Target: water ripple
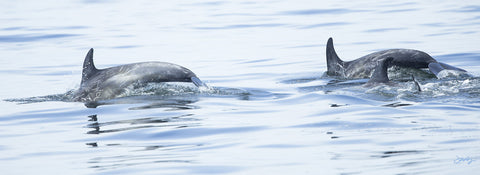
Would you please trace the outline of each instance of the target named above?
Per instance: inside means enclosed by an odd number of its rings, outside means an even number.
[[[309,29],[323,27],[327,27],[340,26],[349,25],[353,23],[345,22],[330,22],[328,23],[322,23],[309,25],[301,27],[299,28],[302,29]]]
[[[217,128],[186,128],[168,131],[161,132],[159,133],[155,133],[149,136],[150,139],[154,138],[169,139],[182,139],[194,137],[202,137],[214,135],[224,134],[241,133],[252,132],[267,129],[266,127],[254,126],[248,126],[244,127],[239,127]]]
[[[310,128],[312,127],[317,128],[322,127],[338,129],[343,130],[368,129],[387,128],[391,129],[392,128],[405,128],[414,126],[416,125],[410,124],[402,124],[390,122],[361,122],[341,121],[324,121],[322,122],[312,123],[294,126],[295,127]]]
[[[478,6],[472,5],[474,6],[465,6],[459,9],[455,10],[453,10],[453,12],[457,12],[470,13],[476,13],[480,12],[480,6],[476,5]]]
[[[316,15],[333,14],[344,14],[351,13],[364,12],[368,12],[365,10],[356,10],[348,9],[338,8],[336,9],[310,9],[300,10],[284,11],[279,13],[279,15]]]
[[[279,27],[284,26],[287,24],[273,23],[267,23],[263,24],[237,24],[224,26],[214,27],[193,27],[193,29],[204,30],[217,30],[232,29],[236,29],[253,28],[264,28]]]
[[[135,130],[122,132],[117,132],[116,134],[103,137],[101,140],[145,140],[172,139],[176,140],[196,138],[217,135],[231,134],[238,133],[246,133],[258,131],[262,130],[267,129],[266,127],[256,126],[247,126],[243,127],[236,127],[214,128],[192,127],[181,127],[171,130],[159,131],[155,129],[150,128],[150,129],[145,128],[141,129],[136,127]]]
[[[55,39],[64,38],[82,36],[79,34],[17,34],[15,35],[6,35],[0,36],[0,42],[4,42],[8,43],[15,42],[33,42],[37,41]]]
[[[371,33],[386,32],[398,30],[405,30],[408,28],[378,28],[374,29],[366,30],[365,32]]]

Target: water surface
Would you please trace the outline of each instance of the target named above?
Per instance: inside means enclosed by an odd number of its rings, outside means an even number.
[[[480,53],[479,46],[480,9],[475,2],[449,2],[439,1],[417,2],[365,1],[360,2],[342,1],[325,2],[291,1],[234,2],[230,1],[85,1],[59,2],[55,1],[1,2],[0,53],[1,110],[0,119],[0,170],[6,174],[47,174],[52,173],[75,174],[471,174],[480,170],[480,99]],[[135,91],[120,98],[101,101],[93,105],[68,101],[68,93],[79,87],[83,60],[86,53],[91,47],[95,48],[94,60],[97,67],[102,68],[141,61],[163,61],[175,63],[191,69],[213,89],[202,91],[189,84],[179,83],[156,85]],[[328,37],[334,37],[336,51],[343,60],[352,60],[375,51],[392,48],[409,48],[425,51],[438,60],[467,70],[471,76],[438,79],[417,71],[422,92],[417,92],[408,77],[409,72],[390,71],[400,86],[378,86],[366,89],[363,85],[367,80],[344,80],[326,76],[325,45]]]

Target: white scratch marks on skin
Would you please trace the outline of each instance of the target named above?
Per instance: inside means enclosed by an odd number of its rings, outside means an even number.
[[[129,84],[132,82],[136,81],[142,77],[138,74],[134,74],[125,73],[121,74],[118,74],[114,76],[111,77],[105,81],[105,83],[111,85],[119,87],[123,87],[127,84]]]

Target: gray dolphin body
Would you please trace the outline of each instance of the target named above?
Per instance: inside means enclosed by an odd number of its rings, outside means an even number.
[[[132,85],[140,85],[153,82],[192,82],[197,86],[206,86],[193,72],[186,68],[175,64],[163,62],[146,62],[129,64],[103,69],[98,69],[94,66],[93,59],[93,48],[88,52],[84,61],[80,88],[75,93],[73,99],[75,101],[94,101],[113,98],[124,92],[126,88]]]
[[[375,52],[351,61],[342,61],[335,52],[333,45],[333,39],[329,38],[326,49],[327,67],[327,75],[334,76],[339,76],[350,79],[365,78],[370,78],[369,83],[385,83],[389,81],[387,74],[387,69],[390,67],[395,66],[420,69],[423,68],[427,68],[438,77],[438,73],[445,69],[466,72],[465,70],[443,63],[437,62],[436,60],[426,53],[421,51],[409,49],[392,49]]]

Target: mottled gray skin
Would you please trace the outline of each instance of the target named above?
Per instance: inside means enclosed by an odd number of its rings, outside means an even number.
[[[419,68],[428,68],[428,64],[436,61],[430,56],[424,52],[416,50],[406,49],[390,49],[388,50],[380,51],[372,53],[352,61],[344,62],[344,76],[347,78],[370,78],[370,77],[380,61],[384,60],[386,58],[391,57],[393,58],[388,66],[390,67],[394,65],[402,67]]]
[[[194,82],[195,85],[200,86],[206,86],[197,77],[193,72],[186,68],[175,64],[163,62],[145,62],[129,64],[103,69],[96,69],[93,63],[93,49],[90,49],[85,59],[83,68],[81,85],[77,92],[74,95],[74,101],[94,101],[114,98],[125,91],[126,88],[132,85],[141,85],[153,82]]]
[[[448,65],[444,63],[440,63],[426,53],[421,51],[409,49],[392,49],[375,52],[351,61],[342,61],[335,52],[333,45],[333,39],[329,38],[326,49],[327,63],[327,75],[334,76],[340,76],[348,79],[371,78],[370,82],[388,82],[387,72],[386,68],[394,66],[419,69],[424,68],[429,68],[431,72],[436,75],[441,71],[445,69],[467,72],[465,70]],[[372,76],[373,72],[378,68],[378,72],[376,76]]]

